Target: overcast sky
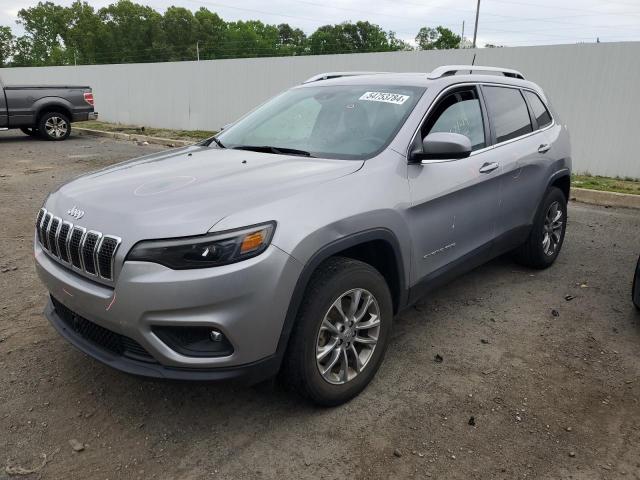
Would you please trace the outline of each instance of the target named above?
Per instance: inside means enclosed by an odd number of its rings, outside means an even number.
[[[254,19],[273,24],[285,23],[302,28],[309,35],[319,26],[347,21],[367,20],[389,30],[395,31],[398,37],[412,41],[420,27],[443,25],[460,34],[465,21],[465,37],[472,38],[476,0],[219,0],[137,0],[162,12],[170,5],[183,6],[195,11],[202,6],[216,12],[227,21]],[[508,46],[588,42],[593,42],[599,37],[601,41],[623,41],[640,40],[640,0],[481,0],[478,40],[479,47],[489,43]],[[18,10],[37,4],[37,0],[0,0],[0,25],[11,25],[18,34],[22,30],[15,23]],[[113,2],[113,0],[88,0],[96,9]],[[67,5],[73,0],[52,0],[56,3]]]

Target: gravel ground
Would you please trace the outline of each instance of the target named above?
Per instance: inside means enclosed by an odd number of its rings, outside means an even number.
[[[449,284],[398,317],[386,360],[371,386],[349,404],[333,409],[318,409],[270,385],[248,388],[145,380],[116,372],[82,355],[58,336],[41,315],[47,295],[35,275],[32,257],[32,232],[35,215],[48,191],[75,175],[160,148],[74,135],[64,143],[41,142],[13,132],[0,132],[0,213],[3,217],[0,250],[0,479],[15,478],[20,468],[36,472],[19,478],[72,479],[158,478],[283,479],[348,478],[365,479],[412,478],[465,479],[640,479],[640,315],[630,304],[631,277],[640,248],[640,211],[572,205],[566,243],[557,263],[547,271],[528,271],[506,259],[499,259]]]

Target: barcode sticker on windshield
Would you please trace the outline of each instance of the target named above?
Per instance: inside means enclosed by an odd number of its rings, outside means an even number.
[[[382,102],[396,104],[400,105],[410,98],[408,95],[397,94],[395,93],[373,92],[366,92],[359,98],[360,100]]]

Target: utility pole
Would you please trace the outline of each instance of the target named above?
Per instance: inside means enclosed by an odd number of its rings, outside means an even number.
[[[461,42],[460,40],[459,48],[464,48],[464,34],[465,26],[465,22],[463,19],[462,25]]]
[[[480,4],[480,0],[478,0],[475,20],[475,24],[472,48],[476,49],[476,44],[478,25],[479,14]]]
[[[199,43],[198,41],[196,45],[197,57],[197,61],[200,61],[199,48]]]

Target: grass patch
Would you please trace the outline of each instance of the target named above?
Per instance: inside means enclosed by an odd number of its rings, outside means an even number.
[[[123,125],[99,121],[86,121],[77,123],[78,127],[111,132],[117,132],[136,135],[144,135],[169,139],[184,140],[190,140],[197,141],[209,138],[218,132],[211,131],[191,130],[183,130],[163,129],[147,127]]]
[[[640,180],[628,178],[623,179],[588,175],[572,175],[572,186],[579,188],[630,194],[640,195]]]

